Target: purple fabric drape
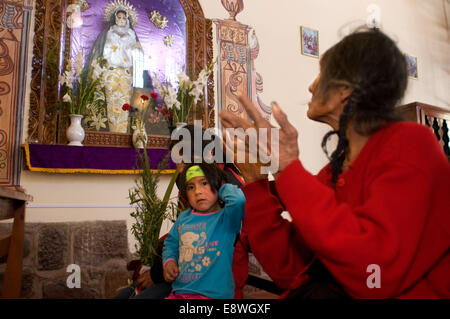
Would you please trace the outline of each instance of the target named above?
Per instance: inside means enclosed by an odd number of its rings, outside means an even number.
[[[27,154],[27,163],[30,169],[40,169],[43,171],[56,171],[61,170],[61,172],[73,170],[77,170],[89,172],[89,170],[105,173],[117,174],[121,171],[129,171],[138,169],[138,157],[137,150],[131,147],[107,147],[87,146],[77,147],[79,146],[56,145],[29,144],[26,148]],[[149,156],[151,169],[157,169],[159,164],[168,153],[168,149],[148,149],[147,151]],[[167,166],[162,169],[171,170],[177,167],[169,156]]]

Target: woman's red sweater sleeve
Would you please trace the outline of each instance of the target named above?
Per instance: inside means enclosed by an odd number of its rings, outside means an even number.
[[[303,278],[302,276],[312,261],[312,254],[306,247],[302,239],[294,230],[292,224],[280,215],[284,210],[280,202],[276,196],[271,193],[269,181],[265,180],[261,180],[246,185],[243,189],[246,199],[245,214],[246,222],[249,226],[248,240],[253,253],[265,271],[279,287],[284,289],[295,288],[299,285]]]

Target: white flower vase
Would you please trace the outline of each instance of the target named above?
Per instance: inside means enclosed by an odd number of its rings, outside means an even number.
[[[174,140],[174,139],[177,140],[178,138],[173,135],[180,136],[176,134],[181,134],[180,129],[188,125],[184,122],[176,122],[175,124],[175,128],[170,132],[171,134],[171,139]]]
[[[69,141],[68,145],[73,146],[83,146],[82,141],[84,140],[85,136],[85,132],[81,124],[81,121],[83,117],[83,115],[75,114],[69,114],[70,120],[70,126],[67,128],[66,133],[67,140]]]
[[[147,144],[148,138],[147,132],[143,130],[135,129],[137,130],[134,130],[132,137],[133,146],[136,148],[143,149],[145,144]]]

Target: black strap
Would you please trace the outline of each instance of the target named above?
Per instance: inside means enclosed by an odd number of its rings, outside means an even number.
[[[275,285],[275,283],[271,281],[258,277],[252,275],[248,275],[247,284],[254,287],[264,290],[277,295],[280,295],[284,290]]]

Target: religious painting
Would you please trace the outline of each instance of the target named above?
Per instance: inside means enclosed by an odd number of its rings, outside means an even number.
[[[407,71],[409,78],[415,79],[419,79],[418,78],[417,57],[407,54],[405,54],[406,61],[407,65]]]
[[[169,84],[176,89],[178,85],[177,75],[184,68],[189,77],[195,77],[213,60],[212,21],[206,18],[198,0],[37,0],[34,12],[34,35],[32,49],[32,63],[28,117],[27,142],[43,144],[67,144],[66,131],[69,125],[70,108],[77,107],[76,114],[83,108],[85,133],[83,145],[125,147],[132,146],[132,124],[138,116],[144,117],[149,147],[167,148],[170,140],[170,113],[163,107],[154,112],[162,103],[161,97],[154,97],[155,76],[163,85]],[[66,93],[80,93],[74,85],[75,91],[71,92],[65,84],[76,84],[70,76],[64,79],[64,75],[74,74],[89,67],[97,74],[101,68],[107,69],[104,79],[109,81],[96,87],[94,101],[91,93],[79,106],[79,94],[69,100]],[[213,127],[215,118],[214,78],[210,75],[203,97],[196,105],[195,116],[202,119],[205,127]]]
[[[77,57],[82,56],[84,68],[96,67],[95,72],[101,74],[101,89],[96,91],[95,103],[89,104],[86,108],[83,124],[86,131],[101,131],[119,133],[130,133],[137,118],[144,121],[147,134],[169,135],[170,131],[171,119],[160,112],[163,101],[154,92],[154,77],[164,84],[169,83],[176,88],[178,82],[177,75],[186,65],[186,17],[184,9],[179,0],[152,1],[144,0],[115,0],[111,1],[97,0],[77,0],[67,8],[66,27],[70,29],[69,38],[69,59],[76,68]]]
[[[309,28],[302,26],[300,27],[301,43],[301,53],[304,55],[313,57],[318,58],[319,56],[319,32],[320,31]]]

